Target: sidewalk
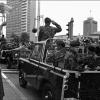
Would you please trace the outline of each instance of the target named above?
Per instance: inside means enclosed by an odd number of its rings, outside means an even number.
[[[21,100],[21,99],[15,92],[11,86],[7,83],[5,79],[3,79],[3,81],[4,91],[5,95],[3,100]]]
[[[4,90],[5,95],[3,99],[4,100],[27,100],[21,92],[16,88],[12,82],[3,75],[2,74],[2,78]]]
[[[4,93],[5,95],[3,99],[4,100],[27,100],[25,97],[16,87],[8,78],[3,72],[5,72],[7,70],[9,71],[9,69],[7,69],[6,70],[6,65],[2,64],[0,64],[1,70],[2,68],[2,74],[1,72],[3,84],[4,89]],[[16,71],[16,69],[10,69],[10,70],[13,71],[11,70]]]

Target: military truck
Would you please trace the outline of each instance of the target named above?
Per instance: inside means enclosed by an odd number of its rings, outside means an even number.
[[[99,56],[95,57],[94,53],[95,49],[90,52],[88,49],[88,47],[90,48],[90,46],[81,46],[71,47],[67,45],[65,45],[64,49],[61,49],[59,53],[59,51],[57,51],[57,45],[56,45],[58,40],[54,39],[48,39],[48,40],[35,43],[34,46],[33,50],[29,53],[28,54],[24,52],[24,55],[26,55],[26,57],[23,57],[23,52],[21,53],[22,55],[22,57],[20,56],[18,64],[19,72],[19,82],[20,86],[25,88],[26,87],[28,82],[33,85],[36,89],[38,89],[41,94],[41,96],[42,100],[100,100],[100,66],[100,58]],[[64,39],[59,41],[63,41],[64,43]],[[91,53],[92,51],[93,55]]]
[[[35,42],[34,48],[30,54],[26,58],[22,57],[19,58],[19,65],[18,63],[19,69],[19,83],[21,87],[26,87],[28,82],[34,86],[34,87],[40,91],[42,99],[45,100],[68,100],[69,98],[72,99],[78,99],[79,95],[79,88],[78,75],[79,75],[78,71],[73,71],[64,69],[64,58],[63,56],[59,57],[62,59],[61,61],[59,60],[58,66],[55,66],[53,62],[50,62],[47,60],[50,55],[50,53],[56,51],[54,50],[56,47],[56,39],[48,39],[47,41],[43,41],[36,43]],[[65,48],[68,49],[68,47]]]

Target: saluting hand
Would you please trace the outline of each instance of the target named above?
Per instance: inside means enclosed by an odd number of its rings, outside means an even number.
[[[52,24],[54,24],[55,26],[56,22],[52,20],[51,20]]]

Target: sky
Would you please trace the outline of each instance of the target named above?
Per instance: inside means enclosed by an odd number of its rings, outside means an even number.
[[[40,0],[40,15],[44,17],[42,18],[41,19],[41,25],[45,24],[43,23],[43,19],[46,17],[50,17],[51,19],[55,21],[59,24],[60,24],[62,28],[62,32],[61,32],[56,35],[65,35],[67,32],[66,28],[67,29],[66,23],[67,25],[68,23],[73,16],[74,19],[74,21],[73,26],[74,24],[73,30],[73,34],[76,35],[80,35],[78,34],[82,35],[83,33],[83,21],[87,19],[89,17],[93,17],[95,21],[96,20],[98,23],[98,31],[100,31],[100,1],[96,0],[97,1],[84,0],[86,1],[82,0],[83,1],[77,0],[78,1],[74,0],[69,0],[71,1],[65,0]],[[6,0],[0,0],[0,2],[4,2],[4,4]]]
[[[61,32],[56,35],[64,35],[68,32],[66,31],[67,27],[66,25],[70,20],[72,16],[74,19],[74,21],[73,26],[74,24],[73,30],[73,34],[76,35],[80,35],[78,34],[82,35],[83,33],[83,21],[87,19],[89,17],[93,17],[95,21],[96,20],[98,23],[98,31],[100,31],[100,1],[74,1],[76,0],[72,1],[68,1],[64,0],[60,1],[62,0],[56,1],[52,1],[40,0],[40,15],[44,16],[44,18],[46,17],[50,17],[51,19],[55,21],[59,24],[60,24],[62,28],[62,32]],[[43,24],[43,20],[41,19],[42,22],[41,25]]]

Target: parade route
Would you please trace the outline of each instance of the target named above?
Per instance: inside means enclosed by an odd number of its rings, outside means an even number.
[[[3,84],[5,96],[4,96],[3,100],[41,100],[39,96],[38,98],[38,93],[37,92],[32,86],[28,85],[27,88],[24,88],[20,87],[18,80],[18,75],[19,71],[16,69],[6,69],[6,66],[3,64],[1,64],[1,72]]]
[[[6,75],[2,72],[3,82],[5,95],[4,98],[4,100],[28,100],[16,86],[10,81]]]

